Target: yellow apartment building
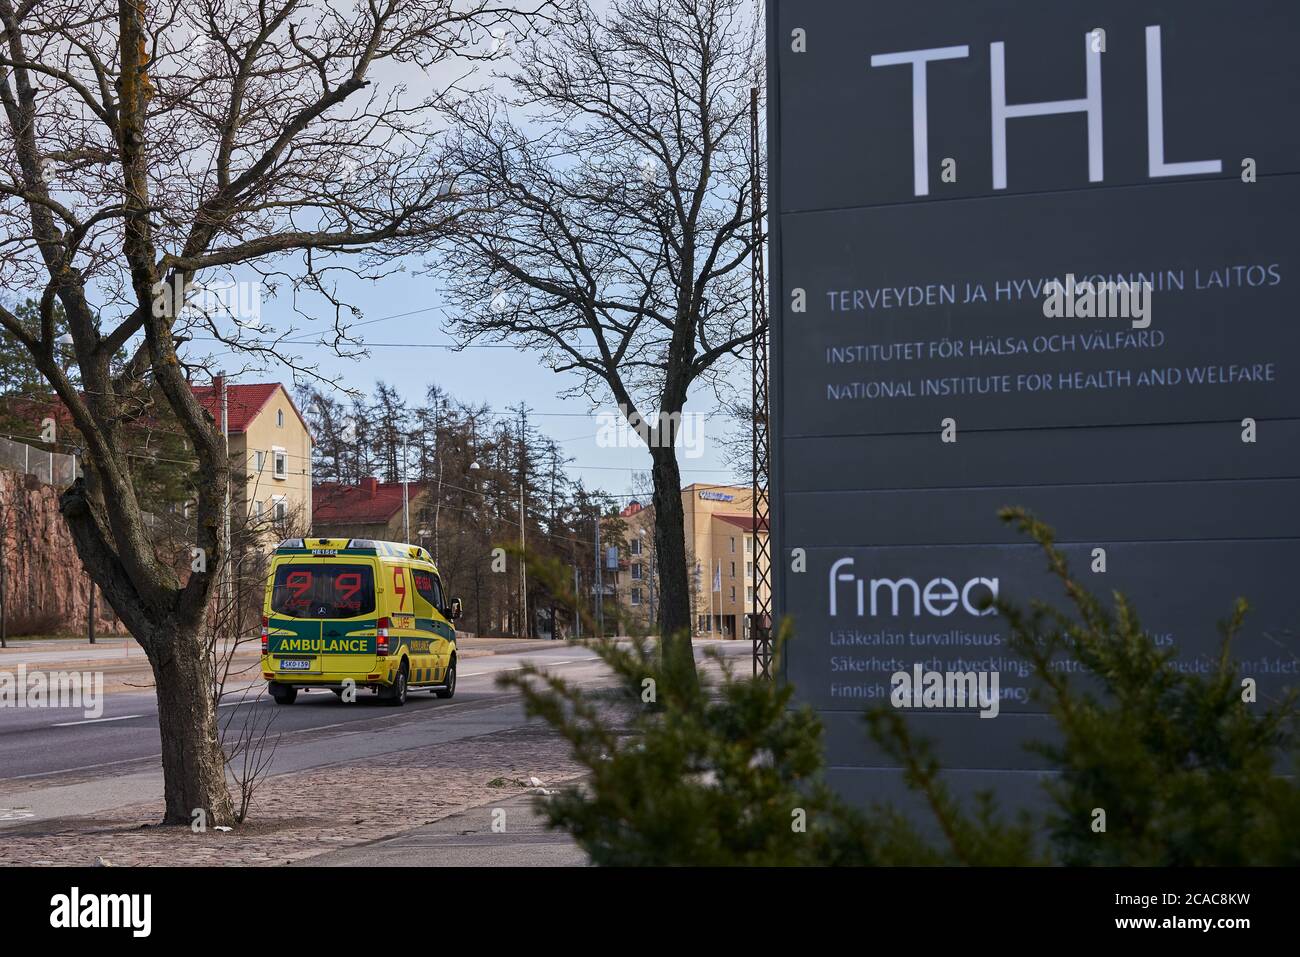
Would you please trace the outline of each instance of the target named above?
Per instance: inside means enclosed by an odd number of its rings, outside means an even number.
[[[223,391],[225,396],[232,470],[231,492],[233,516],[246,516],[252,523],[265,527],[265,539],[304,533],[310,526],[312,511],[312,437],[305,421],[281,383],[230,383],[216,375],[211,386],[195,386],[193,391],[221,428]]]
[[[754,611],[753,570],[755,551],[751,488],[744,486],[695,483],[682,490],[685,525],[685,538],[691,590],[692,617],[695,637],[749,638],[748,615]],[[634,501],[619,514],[627,524],[627,555],[620,554],[617,587],[620,603],[638,621],[647,626],[654,620],[657,586],[653,538],[654,511]],[[770,600],[770,588],[764,585],[759,599]],[[766,525],[759,530],[760,542],[767,541]]]

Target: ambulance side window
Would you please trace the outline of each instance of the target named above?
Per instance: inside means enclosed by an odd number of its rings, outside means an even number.
[[[421,597],[440,613],[443,609],[441,587],[436,576],[429,572],[422,570],[413,570],[413,576],[417,590]]]

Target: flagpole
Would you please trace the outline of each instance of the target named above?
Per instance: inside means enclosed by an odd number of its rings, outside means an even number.
[[[711,588],[710,597],[710,636],[712,637],[714,633],[714,603],[713,594],[717,591],[720,584],[719,579],[720,573],[721,561],[719,558],[718,568],[714,578],[710,584]]]

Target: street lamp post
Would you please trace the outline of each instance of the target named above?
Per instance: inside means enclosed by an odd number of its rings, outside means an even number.
[[[649,624],[651,628],[656,627],[657,619],[655,612],[655,550],[652,535],[649,540],[648,563],[648,574],[645,578],[649,611]],[[638,531],[642,541],[642,553],[646,555],[647,549],[646,545],[647,529],[643,527]]]

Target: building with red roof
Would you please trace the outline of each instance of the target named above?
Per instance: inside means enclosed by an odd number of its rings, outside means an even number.
[[[305,420],[282,383],[234,383],[214,375],[212,385],[191,385],[193,392],[221,429],[224,403],[232,465],[232,505],[235,515],[246,515],[251,522],[268,526],[266,538],[289,537],[307,532],[313,511],[312,455],[313,438]]]
[[[406,541],[403,514],[403,482],[386,483],[369,476],[359,486],[333,482],[320,482],[314,486],[312,532],[313,537],[336,538],[367,538],[401,542]],[[407,488],[411,544],[421,544],[416,516],[428,497],[427,483],[409,482]]]

